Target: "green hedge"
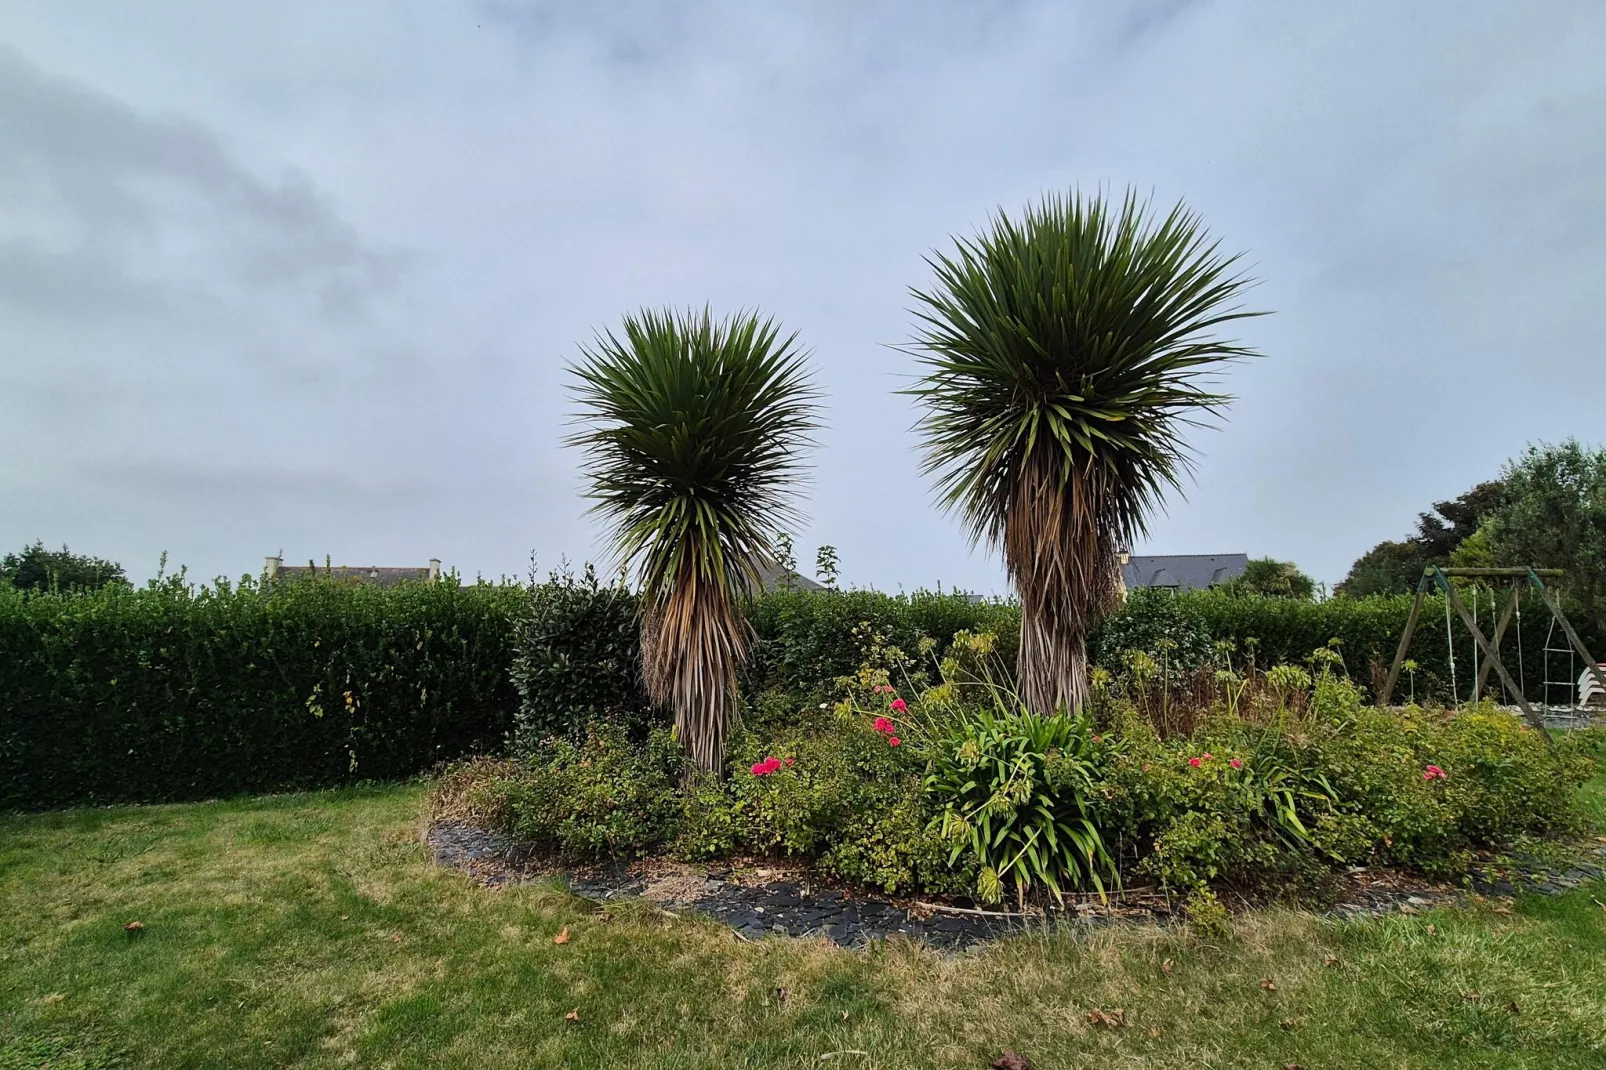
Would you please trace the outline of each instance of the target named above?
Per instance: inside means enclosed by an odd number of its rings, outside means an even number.
[[[1336,637],[1350,677],[1370,689],[1374,660],[1385,670],[1392,661],[1412,605],[1412,596],[1379,596],[1311,602],[1260,596],[1233,596],[1212,590],[1174,595],[1138,591],[1102,630],[1142,636],[1177,630],[1176,620],[1186,622],[1185,632],[1201,626],[1211,641],[1231,640],[1242,655],[1247,649],[1246,641],[1254,638],[1257,662],[1263,666],[1283,662],[1297,664]],[[1416,697],[1445,701],[1450,696],[1450,669],[1443,598],[1431,597],[1425,601],[1408,656],[1420,666],[1415,679]],[[1502,645],[1502,659],[1513,679],[1523,679],[1529,700],[1544,700],[1543,647],[1552,616],[1536,595],[1528,594],[1521,603],[1523,647],[1520,660],[1514,624]],[[1474,641],[1458,617],[1451,626],[1458,692],[1463,701],[1468,700],[1474,675]],[[1606,658],[1599,635],[1576,613],[1569,615],[1593,655]],[[1480,628],[1492,639],[1494,624],[1486,597],[1480,600]],[[1553,655],[1550,668],[1553,679],[1567,675],[1566,656]],[[1403,675],[1395,699],[1406,696],[1410,683]],[[1162,618],[1165,623],[1157,626],[1134,617]],[[1107,662],[1114,644],[1105,643],[1101,651]],[[1491,673],[1490,690],[1498,692],[1499,678]],[[1553,641],[1559,646],[1565,642],[1558,627]],[[1552,698],[1561,700],[1561,689],[1554,689]],[[1574,679],[1583,667],[1580,661],[1573,671]]]
[[[0,807],[39,807],[81,802],[174,800],[405,777],[447,758],[501,747],[518,701],[509,677],[513,618],[524,597],[520,587],[417,585],[388,590],[311,581],[265,592],[252,585],[192,589],[170,581],[141,591],[113,588],[89,594],[40,596],[0,590]]]
[[[618,588],[559,576],[535,586],[412,585],[385,590],[318,581],[261,590],[253,584],[194,589],[178,583],[59,596],[0,589],[0,807],[39,807],[81,802],[175,800],[403,777],[464,754],[500,750],[512,731],[525,741],[579,733],[600,715],[640,727],[654,720],[640,689],[634,597]],[[756,640],[744,683],[750,698],[779,694],[784,704],[821,695],[863,661],[863,626],[912,655],[939,656],[959,630],[994,632],[1001,662],[1012,663],[1019,632],[1019,607],[954,594],[779,591],[759,597],[750,609]],[[1408,597],[1309,602],[1202,592],[1173,596],[1137,593],[1091,640],[1106,662],[1118,646],[1186,632],[1188,650],[1207,650],[1209,641],[1257,639],[1259,663],[1298,662],[1335,637],[1354,680],[1369,685],[1371,659],[1388,663],[1410,607]],[[1443,698],[1449,691],[1442,602],[1429,602],[1411,656],[1419,663],[1417,698]],[[1540,698],[1538,654],[1549,614],[1535,601],[1524,605],[1529,697]],[[1471,641],[1456,624],[1458,677],[1463,698],[1471,680]],[[1515,643],[1509,643],[1506,663],[1517,672]]]
[[[863,643],[854,630],[866,623],[886,644],[898,647],[911,657],[920,658],[922,637],[935,642],[934,654],[942,654],[958,631],[989,631],[1001,636],[1000,655],[1012,665],[1020,628],[1019,606],[998,601],[975,601],[963,594],[924,591],[895,595],[865,590],[824,593],[798,590],[777,590],[756,599],[749,614],[757,639],[747,668],[746,681],[748,692],[779,691],[809,695],[831,688],[835,679],[855,672],[863,660]]]

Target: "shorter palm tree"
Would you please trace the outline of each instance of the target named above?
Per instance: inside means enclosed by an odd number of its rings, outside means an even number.
[[[726,734],[739,709],[738,676],[751,636],[740,602],[759,584],[761,567],[773,563],[775,540],[797,515],[793,499],[803,470],[802,454],[817,423],[817,398],[794,334],[783,337],[772,320],[746,311],[717,322],[705,308],[701,313],[647,310],[625,317],[622,337],[604,331],[572,367],[582,429],[567,440],[584,449],[593,511],[611,523],[613,555],[640,577],[643,677],[652,700],[672,708],[678,733],[698,769],[717,773],[723,769]]]

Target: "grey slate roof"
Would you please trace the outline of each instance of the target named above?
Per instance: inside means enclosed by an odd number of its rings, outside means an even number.
[[[1247,570],[1248,554],[1219,554],[1215,555],[1171,555],[1131,556],[1122,567],[1122,578],[1127,588],[1160,587],[1182,590],[1206,588],[1240,576]]]
[[[767,590],[790,586],[800,590],[817,591],[826,589],[822,585],[813,580],[799,574],[785,575],[778,565],[772,564],[760,565],[759,572],[762,589]]]

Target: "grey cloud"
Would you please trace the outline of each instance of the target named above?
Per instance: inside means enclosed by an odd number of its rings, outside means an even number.
[[[1334,581],[1371,542],[1405,532],[1418,510],[1478,482],[1529,439],[1600,435],[1599,399],[1574,387],[1600,368],[1598,299],[1606,277],[1606,10],[1591,0],[1499,3],[1063,2],[545,2],[284,4],[246,11],[201,0],[129,0],[121,27],[66,4],[0,25],[15,51],[0,60],[0,548],[38,536],[145,563],[164,547],[205,573],[255,567],[264,551],[400,563],[435,554],[472,572],[518,571],[528,550],[580,560],[600,544],[581,518],[577,458],[564,449],[564,363],[578,342],[638,304],[760,305],[812,346],[830,407],[801,546],[838,544],[849,580],[891,587],[941,582],[998,590],[1001,570],[931,506],[902,396],[910,287],[929,279],[921,254],[1048,189],[1138,186],[1162,203],[1183,196],[1264,281],[1253,302],[1277,312],[1242,329],[1267,358],[1230,369],[1223,386],[1240,397],[1221,430],[1198,435],[1198,484],[1153,523],[1153,552],[1272,552]]]
[[[289,170],[276,182],[263,181],[235,160],[219,135],[187,119],[146,115],[103,93],[45,73],[13,50],[0,48],[0,144],[4,153],[4,210],[0,212],[0,270],[16,284],[0,288],[0,299],[40,314],[69,315],[90,307],[100,316],[120,311],[170,315],[173,304],[216,295],[228,286],[304,290],[310,309],[336,317],[358,313],[366,296],[394,283],[403,258],[372,250],[331,210],[304,175]]]

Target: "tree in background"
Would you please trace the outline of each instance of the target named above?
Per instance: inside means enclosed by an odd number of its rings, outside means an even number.
[[[1371,549],[1354,563],[1346,578],[1335,587],[1335,594],[1342,597],[1360,598],[1375,595],[1399,594],[1414,591],[1427,562],[1420,545],[1413,538],[1402,541],[1384,541]]]
[[[64,545],[60,551],[47,550],[40,539],[18,553],[9,553],[0,559],[0,584],[8,584],[18,589],[40,591],[82,591],[95,590],[112,585],[129,586],[121,564],[104,559],[73,553]]]
[[[1508,463],[1501,473],[1507,489],[1502,504],[1488,516],[1485,528],[1490,553],[1500,562],[1566,570],[1563,585],[1600,632],[1606,632],[1606,447],[1589,449],[1572,438],[1560,444],[1530,446],[1520,457]]]
[[[1023,607],[1018,681],[1026,704],[1038,713],[1083,706],[1088,699],[1086,634],[1117,596],[1116,552],[1144,534],[1147,516],[1167,488],[1178,489],[1189,462],[1182,431],[1230,400],[1203,387],[1199,377],[1251,352],[1212,334],[1228,322],[1254,315],[1235,306],[1249,282],[1207,236],[1198,218],[1179,204],[1159,220],[1130,192],[1118,207],[1098,197],[1051,196],[1016,220],[999,214],[988,231],[928,260],[938,276],[931,292],[914,290],[923,376],[910,392],[923,403],[924,472],[935,476],[944,506],[961,514],[973,542],[999,546]]]
[[[1251,594],[1309,601],[1315,598],[1316,584],[1312,577],[1305,574],[1292,562],[1284,562],[1267,557],[1249,560],[1244,574],[1218,586],[1218,590],[1231,594]]]
[[[1483,522],[1501,502],[1504,489],[1503,481],[1494,480],[1479,484],[1456,499],[1434,503],[1432,511],[1419,514],[1416,534],[1401,542],[1385,541],[1375,546],[1355,562],[1346,578],[1336,586],[1335,593],[1347,597],[1364,597],[1369,595],[1413,593],[1427,564],[1446,565],[1458,547],[1477,532]]]
[[[584,449],[592,510],[611,522],[613,552],[622,564],[637,571],[641,585],[643,677],[652,700],[672,709],[678,734],[700,770],[722,772],[726,733],[738,710],[737,674],[747,655],[751,634],[739,602],[758,587],[760,566],[774,563],[777,536],[796,515],[793,498],[810,432],[817,425],[816,400],[795,335],[782,337],[772,321],[747,312],[716,323],[709,314],[648,311],[624,318],[623,338],[603,332],[572,369],[584,428],[568,441]]]

